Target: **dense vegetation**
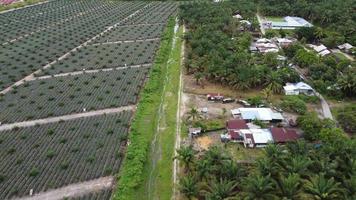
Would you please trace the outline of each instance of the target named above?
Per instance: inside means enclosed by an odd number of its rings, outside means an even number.
[[[190,5],[182,5],[180,15],[187,27],[189,31],[186,35],[187,45],[187,57],[185,65],[187,73],[193,74],[198,83],[202,83],[204,79],[218,83],[229,85],[236,89],[244,90],[254,88],[266,88],[276,93],[282,92],[283,83],[299,80],[299,76],[291,68],[284,67],[277,69],[276,60],[276,54],[258,55],[251,55],[248,49],[253,36],[248,32],[240,31],[238,21],[231,17],[238,10],[243,17],[252,21],[252,29],[255,30],[258,26],[255,17],[255,11],[253,2],[239,1],[225,2],[217,4],[209,4],[201,3]]]
[[[35,193],[53,188],[57,188],[69,184],[90,180],[104,176],[113,175],[118,172],[122,159],[124,153],[123,148],[128,136],[128,131],[132,113],[130,112],[123,112],[121,113],[73,120],[25,128],[15,128],[12,130],[0,132],[0,175],[1,179],[0,184],[0,199],[10,199],[10,197],[28,195],[30,190],[33,189]]]
[[[326,43],[330,44],[334,41],[341,43],[346,41],[356,46],[356,33],[354,27],[356,27],[355,0],[306,0],[302,1],[288,0],[258,0],[260,12],[264,15],[271,16],[298,16],[306,18],[316,25],[326,29],[318,29],[320,38]]]
[[[350,140],[346,138],[335,140],[335,137],[330,137],[321,145],[313,145],[301,140],[296,142],[290,143],[285,146],[274,145],[270,145],[264,149],[264,155],[251,164],[247,163],[243,163],[238,164],[227,152],[216,147],[212,147],[207,151],[198,156],[195,156],[196,152],[190,147],[184,147],[178,150],[179,155],[178,157],[184,165],[184,176],[181,176],[180,183],[180,192],[189,199],[223,199],[272,200],[276,199],[313,200],[356,199],[356,169],[356,154],[355,150],[356,144],[356,140]]]

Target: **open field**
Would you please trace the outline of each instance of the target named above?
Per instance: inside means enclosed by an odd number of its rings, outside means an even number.
[[[153,75],[151,67],[156,62],[156,51],[164,39],[162,34],[169,18],[176,13],[177,3],[145,2],[55,0],[34,6],[0,14],[0,32],[3,36],[0,40],[0,127],[11,125],[12,129],[5,128],[0,133],[0,157],[2,161],[0,165],[0,199],[7,199],[11,197],[29,197],[31,188],[36,197],[40,198],[50,194],[52,199],[63,199],[68,191],[68,199],[96,199],[105,200],[110,198],[114,186],[91,189],[99,178],[113,178],[120,170],[122,158],[125,154],[127,139],[130,135],[131,119],[138,100],[143,98],[140,93],[145,84]],[[71,189],[85,187],[78,197]],[[130,139],[129,144],[134,146],[136,141]],[[21,128],[14,126],[22,122]],[[162,74],[157,74],[160,81]],[[44,123],[35,124],[39,120]]]
[[[114,174],[118,171],[123,153],[120,151],[127,138],[129,125],[132,114],[131,112],[121,112],[123,113],[75,120],[25,128],[16,129],[8,131],[0,132],[0,140],[1,176],[5,178],[0,184],[0,199],[6,199],[13,196],[22,196],[28,194],[31,188],[35,193],[46,190],[50,188],[57,188],[72,183],[84,181]]]

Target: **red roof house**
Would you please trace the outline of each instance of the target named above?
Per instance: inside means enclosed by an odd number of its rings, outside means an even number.
[[[235,130],[244,129],[248,129],[248,127],[245,121],[246,120],[240,119],[232,119],[226,122],[226,126],[227,130]]]
[[[284,143],[297,140],[299,137],[295,130],[288,129],[282,128],[273,127],[271,128],[271,132],[274,142],[277,143]]]

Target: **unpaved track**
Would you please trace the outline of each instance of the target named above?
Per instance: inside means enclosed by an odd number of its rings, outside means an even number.
[[[97,46],[111,44],[115,44],[130,43],[139,42],[152,41],[156,41],[161,39],[159,38],[148,38],[150,39],[145,39],[129,40],[125,40],[119,41],[109,42],[97,43],[90,45],[93,46]]]
[[[181,111],[181,103],[183,83],[183,72],[182,70],[184,62],[185,44],[185,39],[182,43],[181,54],[180,66],[181,66],[179,83],[178,96],[178,102],[176,120],[176,133],[175,138],[176,138],[175,142],[174,153],[174,157],[178,157],[176,156],[178,155],[176,150],[180,148],[181,138],[181,125],[182,121],[181,118],[183,117]],[[174,200],[179,199],[179,191],[177,190],[178,182],[179,163],[179,159],[174,159],[173,168],[173,192],[172,199]],[[185,32],[185,27],[183,23],[183,36]]]
[[[59,116],[57,117],[53,117],[40,119],[28,121],[18,122],[10,124],[5,124],[0,126],[0,131],[10,130],[16,127],[20,128],[23,127],[30,127],[32,126],[45,124],[58,122],[61,121],[66,121],[81,118],[96,116],[107,114],[116,113],[124,111],[133,110],[136,108],[136,105],[129,105],[131,106],[127,106],[115,108],[111,108],[100,110],[72,114]]]
[[[31,196],[20,198],[14,199],[17,200],[62,200],[67,197],[78,197],[87,194],[99,191],[107,188],[111,188],[113,185],[114,181],[114,177],[110,176],[106,177],[104,177],[84,182],[72,184],[67,186],[45,192],[39,193],[33,196]]]
[[[100,37],[112,29],[118,26],[122,23],[128,20],[137,14],[142,10],[151,5],[152,4],[147,4],[147,5],[137,10],[119,22],[109,27],[102,32],[98,34],[92,38],[83,43],[77,47],[71,50],[54,61],[44,66],[40,69],[32,73],[20,80],[8,87],[1,91],[0,94],[5,94],[13,89],[13,87],[19,86],[20,85],[26,82],[26,81],[33,80],[35,76],[35,74],[38,74],[44,70],[50,67],[54,64],[70,55],[71,53],[76,52],[76,51],[84,46],[86,46],[99,37]]]
[[[40,76],[35,78],[34,76],[33,79],[27,81],[39,80],[46,79],[47,79],[55,77],[61,77],[78,75],[83,74],[88,74],[102,72],[106,72],[116,70],[121,70],[131,68],[139,68],[148,67],[152,65],[152,63],[148,63],[148,64],[137,65],[133,65],[124,67],[111,68],[107,68],[92,70],[79,71],[64,73],[56,74],[52,75]]]

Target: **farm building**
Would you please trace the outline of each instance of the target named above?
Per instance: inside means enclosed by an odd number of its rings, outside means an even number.
[[[274,143],[278,143],[282,144],[288,142],[297,140],[299,137],[295,130],[288,129],[275,127],[272,127],[270,130],[271,134],[273,138]]]
[[[266,21],[262,22],[262,26],[266,29],[291,29],[291,30],[302,27],[312,27],[313,25],[304,19],[299,17],[295,17],[287,16],[283,18],[283,21]]]
[[[246,148],[263,147],[265,147],[268,143],[272,143],[273,141],[272,135],[270,131],[267,129],[242,129],[238,132],[242,135],[243,139],[243,143]]]
[[[287,84],[283,87],[285,92],[285,95],[297,95],[301,94],[310,95],[314,94],[314,91],[312,87],[307,84],[303,82],[300,82],[296,83],[285,83]]]
[[[268,122],[280,122],[284,120],[283,116],[281,114],[277,112],[273,112],[272,109],[268,108],[237,108],[239,109],[234,109],[233,108],[232,113],[235,118],[240,118],[248,122],[256,119],[261,121]]]

